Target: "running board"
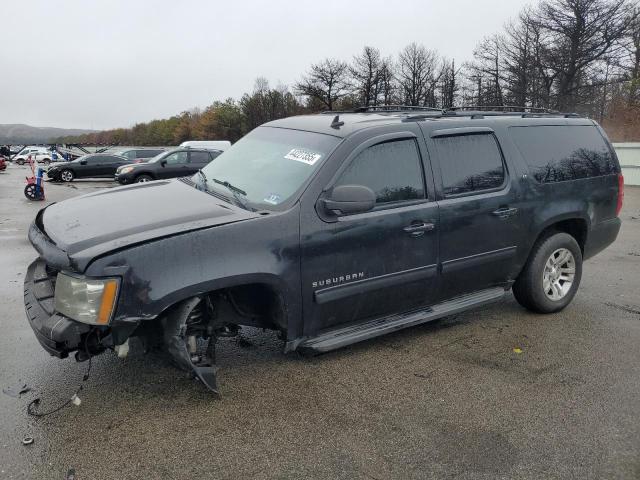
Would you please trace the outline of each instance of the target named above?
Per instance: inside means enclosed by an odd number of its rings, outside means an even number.
[[[286,346],[285,351],[299,350],[315,353],[323,353],[365,340],[377,337],[382,335],[458,313],[474,307],[498,301],[505,295],[505,290],[502,286],[476,292],[462,296],[422,309],[371,320],[367,322],[335,329],[311,338],[306,338],[299,342],[291,342]]]

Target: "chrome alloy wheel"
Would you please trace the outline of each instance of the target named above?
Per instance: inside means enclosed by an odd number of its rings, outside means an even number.
[[[73,179],[73,175],[70,171],[66,170],[65,170],[61,173],[61,177],[63,181],[68,182],[72,181]]]
[[[570,290],[573,284],[576,270],[576,264],[575,259],[571,251],[565,248],[559,248],[553,252],[546,262],[543,273],[542,280],[543,289],[546,296],[551,300],[556,301],[560,300],[566,296]]]

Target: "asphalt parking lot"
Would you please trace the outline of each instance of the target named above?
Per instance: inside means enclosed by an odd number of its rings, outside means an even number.
[[[627,187],[621,236],[613,246],[585,264],[582,285],[573,303],[560,314],[541,316],[524,311],[511,296],[497,304],[313,358],[282,354],[282,344],[272,332],[246,331],[240,339],[221,340],[218,351],[222,399],[214,399],[203,386],[173,368],[158,354],[145,355],[136,343],[125,361],[110,353],[94,358],[91,375],[80,395],[82,402],[43,419],[28,417],[25,406],[38,395],[44,409],[55,407],[73,394],[88,365],[49,357],[38,344],[24,317],[22,294],[23,274],[35,254],[26,238],[26,230],[38,209],[51,202],[114,186],[110,181],[85,181],[46,185],[47,202],[29,202],[22,194],[27,167],[10,166],[0,177],[0,386],[4,388],[24,382],[32,389],[18,398],[0,393],[0,479],[63,479],[72,467],[78,479],[235,478],[361,478],[366,479],[471,478],[475,479],[604,478],[640,479],[640,188]],[[32,445],[21,444],[26,435],[35,438]]]

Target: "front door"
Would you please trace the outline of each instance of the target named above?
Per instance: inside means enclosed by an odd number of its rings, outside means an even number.
[[[441,269],[441,298],[447,298],[485,288],[506,284],[510,277],[517,246],[523,233],[515,172],[508,170],[495,132],[486,126],[432,131],[427,137],[436,176],[441,220],[439,233]]]
[[[425,186],[431,182],[430,174],[426,178],[423,163],[424,145],[415,133],[420,133],[415,125],[400,126],[401,131],[366,140],[348,154],[324,192],[329,192],[333,187],[341,185],[365,185],[376,193],[376,207],[367,213],[325,218],[318,203],[314,208],[304,205],[301,213],[302,285],[304,317],[304,335],[311,336],[323,330],[354,322],[412,310],[430,304],[435,295],[438,255],[438,207]]]
[[[91,156],[87,156],[76,170],[75,174],[76,178],[87,178],[98,177],[100,176],[102,161],[101,157],[98,155],[93,155]]]
[[[188,159],[189,151],[177,151],[165,157],[162,161],[161,167],[158,171],[157,176],[159,179],[185,176],[189,174]]]

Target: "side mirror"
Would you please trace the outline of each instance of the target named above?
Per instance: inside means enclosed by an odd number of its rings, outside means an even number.
[[[165,167],[167,163],[167,161],[166,160],[162,160],[160,164],[161,164],[162,167]]]
[[[85,165],[87,164],[87,160],[81,160],[80,163],[81,165]]]
[[[375,207],[376,198],[375,194],[370,188],[360,185],[345,185],[334,187],[328,198],[322,199],[322,205],[327,212],[334,215],[342,215],[359,213],[363,213],[371,210]]]

